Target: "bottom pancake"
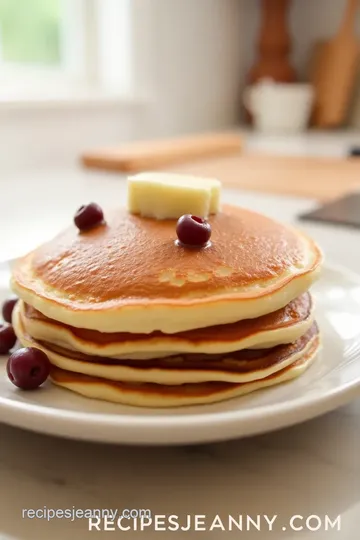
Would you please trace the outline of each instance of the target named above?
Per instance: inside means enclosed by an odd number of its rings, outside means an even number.
[[[316,336],[310,349],[302,357],[286,368],[266,378],[248,383],[236,384],[220,382],[211,382],[194,384],[172,385],[164,385],[149,383],[116,382],[71,372],[52,366],[51,379],[57,385],[89,398],[141,407],[151,407],[162,408],[209,404],[237,397],[291,380],[301,375],[311,364],[315,358],[320,346],[320,338]]]

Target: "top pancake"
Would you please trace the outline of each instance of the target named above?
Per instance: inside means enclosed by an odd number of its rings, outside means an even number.
[[[259,214],[239,208],[224,205],[223,212],[209,218],[212,228],[211,245],[202,249],[186,248],[176,244],[175,220],[158,221],[131,215],[125,210],[118,210],[106,216],[107,223],[82,234],[73,226],[22,259],[14,268],[12,281],[13,289],[28,303],[50,318],[78,327],[108,332],[122,331],[140,333],[148,333],[158,330],[171,333],[218,324],[225,324],[248,318],[254,318],[281,308],[307,289],[317,276],[322,254],[313,242],[298,232]]]

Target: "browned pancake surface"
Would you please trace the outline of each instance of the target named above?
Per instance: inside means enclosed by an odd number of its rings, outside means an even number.
[[[264,216],[239,208],[224,206],[223,211],[209,219],[212,229],[211,246],[201,249],[190,249],[176,245],[176,221],[170,220],[160,221],[142,218],[128,214],[124,209],[106,216],[107,223],[82,234],[73,226],[34,252],[32,263],[35,278],[42,280],[45,285],[66,294],[71,302],[72,297],[94,304],[111,300],[123,301],[127,304],[140,299],[154,300],[160,298],[177,299],[187,295],[197,298],[221,291],[268,281],[283,275],[286,270],[295,267],[302,268],[308,256],[305,243],[295,232]],[[185,281],[180,287],[171,283],[172,277]],[[15,269],[14,276],[22,280]],[[199,274],[204,278],[198,281]]]

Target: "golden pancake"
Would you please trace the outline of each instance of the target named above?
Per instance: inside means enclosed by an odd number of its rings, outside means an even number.
[[[172,357],[142,361],[124,360],[86,355],[61,348],[53,344],[35,340],[26,331],[22,323],[20,310],[16,306],[13,318],[14,327],[19,340],[23,346],[33,346],[41,349],[46,353],[52,364],[65,370],[117,381],[144,382],[171,385],[212,381],[219,381],[241,383],[264,378],[286,367],[298,359],[310,349],[314,340],[318,335],[318,329],[315,322],[306,334],[293,343],[265,349],[235,351],[231,353],[213,354],[183,354]]]
[[[230,324],[192,330],[170,335],[158,331],[151,334],[111,333],[104,333],[93,330],[75,328],[48,318],[30,306],[20,301],[18,305],[26,332],[37,340],[45,341],[72,350],[96,356],[139,359],[157,358],[179,353],[205,353],[212,354],[236,351],[247,348],[266,348],[286,343],[291,343],[307,332],[313,321],[313,304],[309,293],[304,293],[285,307],[273,313],[254,319],[249,319]]]
[[[203,248],[186,248],[176,243],[175,220],[158,221],[131,215],[124,209],[106,215],[107,223],[81,234],[73,225],[54,239],[27,255],[15,265],[12,278],[13,289],[25,302],[50,318],[75,327],[110,332],[150,333],[157,331],[172,333],[230,323],[249,318],[255,318],[280,309],[307,290],[318,276],[322,259],[320,251],[314,242],[298,232],[259,214],[240,208],[224,206],[222,212],[209,218],[212,229],[211,244]]]
[[[294,379],[302,374],[311,364],[315,358],[320,346],[318,335],[313,342],[311,348],[299,359],[289,366],[263,379],[250,382],[236,384],[223,382],[207,382],[196,384],[166,385],[147,383],[116,382],[77,373],[70,372],[53,366],[50,375],[53,382],[57,385],[89,398],[142,407],[175,407],[191,405],[209,404],[240,396]]]

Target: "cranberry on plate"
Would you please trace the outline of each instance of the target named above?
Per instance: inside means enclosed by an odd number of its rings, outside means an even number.
[[[0,354],[7,354],[15,345],[17,338],[13,329],[12,325],[8,324],[5,324],[0,326]]]
[[[7,364],[7,371],[8,377],[13,384],[18,387],[25,390],[31,390],[37,388],[46,381],[50,372],[50,363],[46,354],[39,349],[32,347],[27,347],[16,350],[9,358]]]
[[[2,308],[2,315],[5,322],[11,323],[12,321],[12,313],[15,306],[18,301],[18,297],[7,298],[3,303]]]

